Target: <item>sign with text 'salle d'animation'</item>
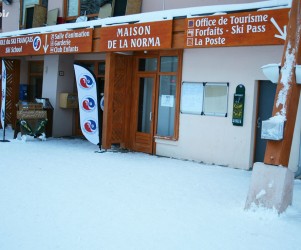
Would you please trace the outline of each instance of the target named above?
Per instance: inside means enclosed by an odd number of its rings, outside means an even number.
[[[288,15],[289,9],[280,9],[229,14],[225,14],[192,18],[187,19],[186,23],[185,40],[185,47],[188,48],[212,47],[235,46],[244,46],[267,45],[277,45],[284,44],[286,37],[286,26],[288,22]]]
[[[87,52],[91,52],[92,48],[92,29],[79,29],[77,30],[56,32],[41,34],[35,34],[23,36],[19,36],[4,38],[0,38],[0,56],[5,57],[14,56],[56,54],[82,53]]]
[[[109,27],[105,27],[100,29],[100,35],[101,39],[100,48],[101,51],[128,51],[141,50],[162,49],[171,48],[172,34],[172,20],[162,21],[146,23],[136,24],[122,25]]]

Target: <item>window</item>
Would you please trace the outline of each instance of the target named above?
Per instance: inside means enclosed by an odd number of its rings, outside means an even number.
[[[181,54],[177,55],[164,55],[160,56],[160,64],[159,77],[157,114],[157,121],[156,136],[160,137],[176,139],[178,135],[178,123],[179,101],[178,94],[180,90],[180,85],[179,81],[180,75],[179,69],[181,68]]]
[[[168,75],[164,76],[160,76],[159,89],[159,95],[158,112],[157,135],[163,136],[166,137],[173,137],[174,135],[174,131],[175,117],[176,107],[175,103],[176,99],[176,93],[177,77],[175,76]]]
[[[153,72],[157,71],[157,58],[142,58],[140,59],[139,60],[139,71],[146,72]]]
[[[37,25],[41,27],[45,23],[44,19],[46,19],[46,12],[48,5],[48,0],[25,0],[21,1],[20,25],[23,28],[27,28],[36,27],[38,26],[33,26],[33,20],[38,18],[38,22],[42,22],[41,25]],[[35,6],[37,6],[41,8],[34,10]]]
[[[29,101],[34,101],[36,97],[37,98],[42,98],[42,94],[43,74],[43,61],[33,61],[29,62],[29,82],[28,97]]]
[[[111,3],[112,5],[112,0],[66,0],[66,14],[67,20],[71,20],[74,19],[79,16],[83,16],[85,15],[91,17],[97,17],[99,12],[100,7],[107,3]]]

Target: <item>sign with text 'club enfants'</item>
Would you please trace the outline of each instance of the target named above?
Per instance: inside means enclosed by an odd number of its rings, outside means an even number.
[[[92,29],[78,29],[78,30],[55,32],[43,34],[35,34],[22,36],[3,38],[0,39],[0,56],[5,57],[13,56],[36,55],[40,55],[80,53],[86,53],[92,51]]]
[[[100,141],[99,136],[99,130],[98,111],[97,88],[95,79],[91,72],[85,68],[81,66],[74,64],[74,67],[76,79],[78,94],[79,107],[80,115],[80,123],[81,129],[85,137],[92,143],[98,145]]]
[[[289,9],[285,9],[263,10],[259,11],[245,12],[229,14],[222,14],[218,15],[189,18],[186,20],[185,41],[185,48],[218,47],[269,45],[282,45],[286,39],[286,26],[288,22],[288,15]]]
[[[172,20],[163,21],[122,25],[100,28],[100,35],[101,39],[100,48],[101,51],[130,51],[143,50],[166,49],[171,48],[172,36],[172,23]]]

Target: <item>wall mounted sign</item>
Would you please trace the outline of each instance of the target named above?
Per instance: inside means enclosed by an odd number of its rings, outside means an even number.
[[[34,55],[66,54],[75,53],[84,53],[92,51],[92,29],[76,29],[78,30],[56,32],[43,34],[35,34],[23,36],[18,36],[0,39],[0,56],[3,57],[15,56]]]
[[[105,27],[100,29],[100,38],[101,36],[100,49],[102,51],[130,51],[143,50],[160,49],[164,49],[171,48],[172,34],[172,20],[164,21],[136,24],[122,25],[109,27]]]
[[[184,82],[182,83],[181,94],[181,113],[190,114],[194,114],[201,115],[202,113],[203,97],[203,93],[204,89],[203,86],[203,82]]]
[[[234,95],[233,107],[232,124],[236,126],[243,126],[244,108],[245,93],[245,89],[244,85],[241,84],[236,87],[236,92]]]
[[[262,11],[258,11],[238,13],[207,16],[192,18],[187,19],[186,23],[185,38],[185,47],[188,48],[213,47],[234,46],[272,45],[284,44],[286,37],[286,26],[288,22],[288,15],[289,9],[279,9]]]

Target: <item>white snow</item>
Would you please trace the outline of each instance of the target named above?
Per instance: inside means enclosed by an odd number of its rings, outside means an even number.
[[[247,171],[159,157],[140,153],[124,153],[118,152],[94,153],[99,149],[95,145],[80,139],[59,139],[50,138],[46,141],[32,139],[24,142],[19,139],[12,140],[12,130],[6,129],[6,136],[11,142],[0,142],[0,249],[11,250],[51,250],[55,249],[72,250],[211,250],[219,249],[228,250],[238,249],[249,250],[267,249],[280,250],[286,249],[291,250],[300,249],[301,207],[301,181],[295,179],[293,203],[283,214],[278,215],[276,211],[253,207],[248,212],[244,210],[251,174]],[[3,130],[0,130],[1,140]]]
[[[260,199],[261,198],[266,195],[266,191],[265,190],[261,190],[256,196],[256,200]]]
[[[283,67],[281,69],[281,78],[280,82],[283,84],[283,88],[280,91],[277,98],[276,107],[279,107],[279,105],[283,105],[280,111],[280,115],[285,117],[286,120],[286,104],[288,91],[290,87],[290,83],[292,79],[292,73],[293,69],[295,66],[295,49],[291,48],[291,46],[290,41],[287,46],[285,60]]]

